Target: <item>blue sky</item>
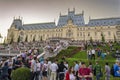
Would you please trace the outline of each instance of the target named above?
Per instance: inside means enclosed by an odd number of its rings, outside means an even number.
[[[68,12],[68,8],[70,8],[70,10],[73,10],[74,7],[76,11],[76,13],[81,13],[83,9],[84,11],[84,15],[86,23],[88,22],[89,16],[94,19],[101,18],[118,17],[120,17],[120,0],[0,0],[0,33],[1,33],[3,37],[7,36],[7,31],[10,27],[11,23],[12,23],[13,19],[14,16],[18,18],[19,16],[23,17],[23,22],[24,24],[31,23],[51,22],[53,22],[55,19],[57,24],[57,22],[59,17],[60,11],[62,15],[69,13]]]

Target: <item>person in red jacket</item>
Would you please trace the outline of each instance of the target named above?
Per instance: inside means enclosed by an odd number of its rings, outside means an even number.
[[[68,70],[65,75],[65,80],[75,80],[74,71],[73,72],[73,67],[71,66]]]

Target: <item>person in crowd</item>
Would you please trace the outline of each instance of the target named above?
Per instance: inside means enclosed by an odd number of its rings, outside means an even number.
[[[59,80],[63,80],[64,78],[64,72],[65,74],[64,70],[66,68],[67,70],[67,68],[64,64],[62,60],[59,66]]]
[[[96,77],[96,80],[100,80],[100,78],[102,75],[101,66],[99,65],[99,61],[96,61],[96,64],[94,68],[94,72]]]
[[[21,56],[17,57],[17,60],[15,62],[15,69],[22,67],[22,65],[23,65]]]
[[[106,59],[104,58],[106,57],[104,52],[102,52],[101,55],[102,60]]]
[[[78,75],[79,65],[77,61],[73,62],[75,63],[74,69],[76,78],[76,80],[79,80]]]
[[[103,50],[98,49],[97,52],[97,57],[100,58],[102,51]]]
[[[67,61],[64,61],[64,64],[66,68],[64,68],[64,71],[66,73],[69,66]],[[67,69],[66,68],[67,68]]]
[[[116,61],[116,64],[114,64],[114,73],[115,77],[120,77],[120,61]]]
[[[56,80],[57,72],[58,66],[56,61],[53,61],[53,62],[50,66],[51,73],[50,80]]]
[[[25,67],[30,68],[30,61],[32,60],[29,59],[25,59],[24,64]]]
[[[75,80],[76,79],[74,73],[73,67],[71,66],[68,70],[65,75],[65,80]]]
[[[110,80],[110,70],[111,70],[109,65],[107,61],[105,67],[105,77],[106,75],[105,80]]]
[[[117,76],[115,72],[117,71],[117,65],[118,67],[119,60],[116,60],[115,64],[113,65],[114,75],[115,76]]]
[[[37,73],[36,75],[37,69],[37,62],[36,64],[37,60],[37,57],[35,55],[31,62],[31,80],[35,80],[34,79],[36,80],[37,78]]]
[[[89,68],[92,73],[93,71],[93,66],[91,62],[89,62],[88,68]]]
[[[8,75],[9,73],[8,78],[10,80],[11,80],[11,76],[10,78],[13,67],[13,62],[11,56],[8,61],[8,67],[9,65],[8,71]]]
[[[68,68],[68,66],[69,66],[67,61],[64,61],[64,65]]]
[[[95,49],[92,49],[91,51],[92,55],[91,59],[93,59],[93,57],[95,61],[95,54],[95,52],[96,54]]]
[[[57,72],[56,80],[59,80],[59,65],[60,65],[57,59],[56,62],[56,63],[58,67]]]
[[[37,60],[37,66],[36,77],[37,79],[35,80],[39,80],[40,76],[41,67],[42,67],[38,59]]]
[[[81,80],[90,80],[91,77],[92,79],[93,75],[89,68],[86,67],[85,62],[80,63],[82,64],[80,68],[79,69],[78,76],[80,79]]]
[[[42,68],[42,75],[43,79],[42,77],[43,80],[47,80],[48,74],[47,76],[48,68],[47,60],[45,60],[43,65]]]
[[[91,62],[89,62],[89,64],[88,68],[90,69],[91,73],[93,73],[93,66]],[[89,79],[92,80],[92,78]]]
[[[91,54],[91,49],[87,51],[87,56],[89,61],[91,58],[92,52]]]
[[[52,63],[51,62],[48,58],[48,75],[51,75],[51,71],[50,67]]]
[[[1,75],[1,79],[4,80],[8,80],[8,75],[9,77],[8,71],[9,65],[8,67],[8,62],[3,62],[2,72]]]

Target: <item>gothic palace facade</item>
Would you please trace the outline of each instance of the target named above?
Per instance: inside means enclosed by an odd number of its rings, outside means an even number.
[[[60,13],[59,19],[57,24],[56,26],[55,22],[44,23],[28,24],[23,24],[21,19],[14,19],[12,24],[11,25],[9,30],[8,28],[7,43],[10,43],[12,39],[15,42],[17,42],[19,38],[21,42],[22,41],[25,41],[30,42],[35,41],[46,40],[50,38],[67,38],[73,40],[80,40],[89,41],[91,38],[94,41],[101,41],[102,37],[101,39],[102,35],[103,35],[105,39],[105,41],[109,41],[120,40],[120,18],[109,18],[93,19],[89,19],[89,20],[88,24],[85,24],[84,19],[84,12],[83,12],[80,14],[75,14],[75,10],[71,11],[68,11],[68,14],[66,15],[61,15]]]

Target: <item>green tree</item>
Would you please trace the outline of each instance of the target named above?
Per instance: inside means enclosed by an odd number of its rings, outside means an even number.
[[[91,36],[90,38],[90,42],[93,43],[93,40]]]
[[[30,80],[30,69],[23,67],[21,68],[19,68],[13,71],[12,70],[12,75],[11,76],[12,80]]]
[[[114,41],[116,44],[117,39],[116,41],[116,36],[114,34]]]
[[[104,33],[101,34],[102,42],[105,42],[105,38],[103,34]]]

